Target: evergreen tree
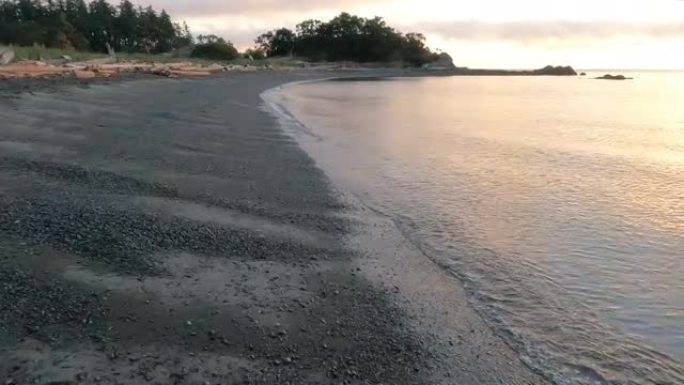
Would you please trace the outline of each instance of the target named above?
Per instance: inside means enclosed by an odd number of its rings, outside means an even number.
[[[83,0],[0,0],[0,43],[19,45],[23,46],[37,44],[49,47],[68,48],[106,52],[108,45],[118,51],[160,53],[192,44],[193,39],[186,24],[174,24],[169,14],[164,11],[158,13],[150,7],[144,9],[136,8],[130,0],[122,0],[116,8],[105,0],[93,0],[88,4]]]
[[[116,50],[131,52],[135,51],[138,43],[138,21],[139,15],[134,5],[128,0],[122,0],[118,9],[118,14],[114,23],[114,46]]]
[[[255,40],[258,49],[262,50],[269,56],[279,56],[294,55],[317,61],[323,60],[332,61],[346,60],[362,62],[375,62],[402,61],[410,65],[418,66],[436,60],[437,56],[425,44],[425,39],[423,35],[414,33],[403,34],[386,25],[385,21],[379,17],[368,19],[345,13],[341,14],[327,22],[323,22],[316,20],[307,20],[297,25],[295,33],[284,28],[264,33]]]
[[[277,30],[268,32],[258,37],[256,41],[258,47],[262,50],[269,56],[284,56],[291,55],[294,51],[296,35],[290,29],[282,28]]]

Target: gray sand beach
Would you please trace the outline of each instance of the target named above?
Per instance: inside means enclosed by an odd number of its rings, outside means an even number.
[[[260,72],[199,79],[132,79],[85,84],[49,83],[6,83],[0,87],[0,384],[545,384],[484,323],[470,307],[458,282],[420,253],[387,219],[346,198],[287,133],[261,96],[264,91],[291,82],[338,76],[327,72]]]

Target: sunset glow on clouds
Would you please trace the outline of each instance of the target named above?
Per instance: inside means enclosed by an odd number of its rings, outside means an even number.
[[[489,0],[467,1],[427,0],[296,0],[289,1],[269,0],[196,0],[192,1],[170,0],[137,0],[142,5],[152,4],[156,8],[165,8],[175,19],[187,21],[194,33],[213,33],[223,36],[243,48],[251,46],[255,37],[264,31],[282,26],[293,28],[297,22],[310,18],[328,19],[343,11],[366,17],[383,16],[391,25],[404,32],[421,32],[426,33],[430,47],[450,52],[458,65],[473,67],[497,67],[520,68],[538,67],[547,64],[569,64],[579,68],[684,68],[684,0],[577,0],[564,2],[536,0]]]

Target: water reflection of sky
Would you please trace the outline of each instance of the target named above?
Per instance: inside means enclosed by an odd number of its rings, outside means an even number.
[[[306,123],[346,151],[336,159],[343,164],[348,178],[356,181],[358,188],[373,186],[366,194],[412,218],[419,233],[439,251],[466,241],[491,250],[497,254],[496,268],[517,265],[528,268],[521,272],[561,287],[557,293],[589,308],[603,320],[675,355],[684,356],[684,202],[684,76],[678,74],[636,74],[636,81],[611,82],[574,78],[462,78],[339,84],[315,84],[292,89],[289,107]],[[330,103],[319,103],[327,97]]]

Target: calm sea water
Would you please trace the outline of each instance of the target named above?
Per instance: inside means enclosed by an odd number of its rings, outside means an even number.
[[[464,284],[472,302],[489,324],[519,352],[523,360],[559,384],[684,384],[684,102],[684,73],[636,73],[634,81],[616,82],[574,78],[459,77],[311,83],[288,87],[279,94],[280,102],[306,127],[310,153],[328,173],[365,203],[394,218],[404,234]]]

